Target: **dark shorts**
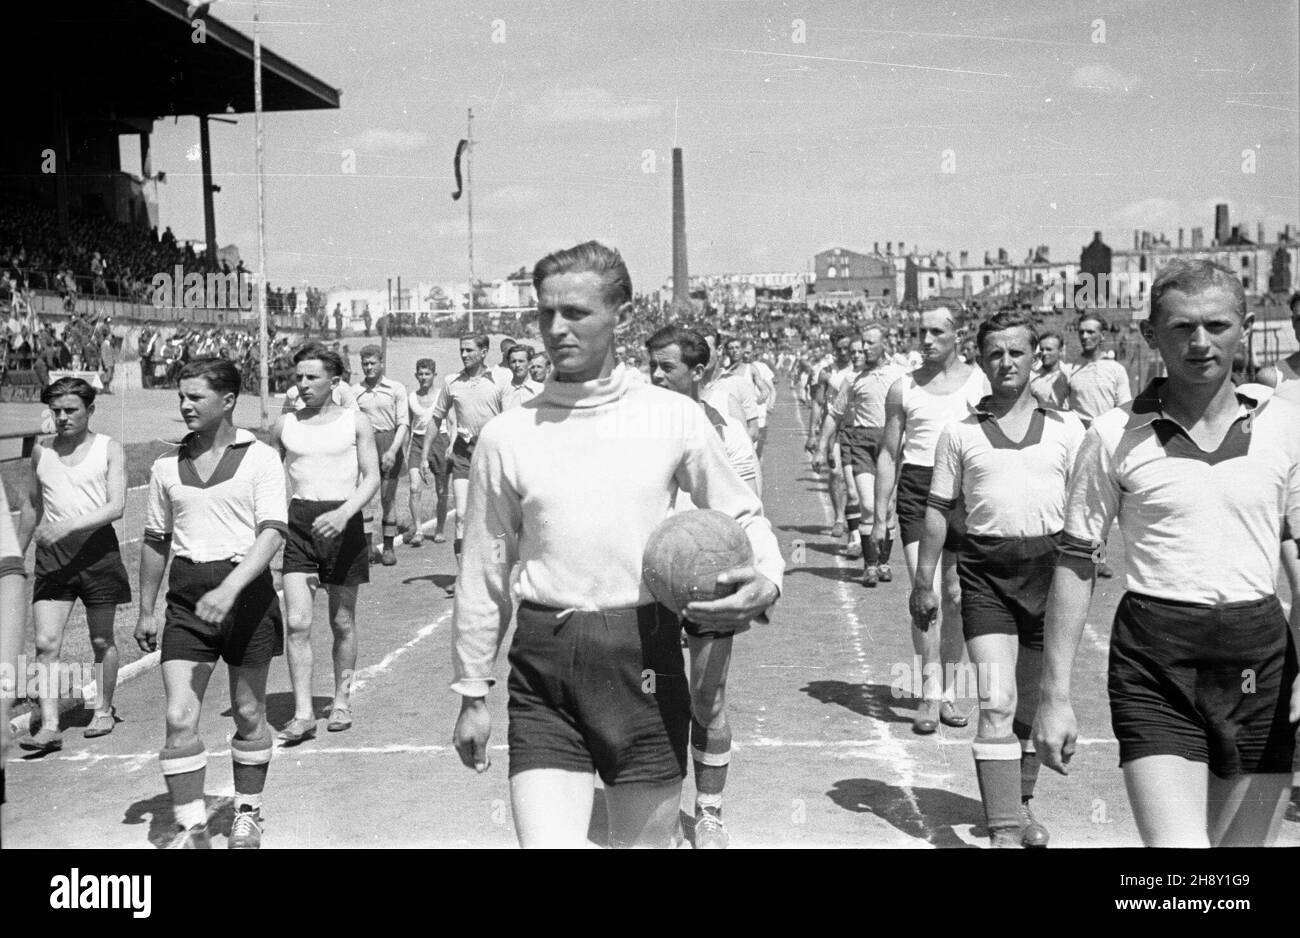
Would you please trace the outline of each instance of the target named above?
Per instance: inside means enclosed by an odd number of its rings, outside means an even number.
[[[518,609],[516,634],[509,655],[509,775],[544,768],[597,773],[605,785],[636,783],[665,784],[685,777],[691,708],[677,616],[659,604],[600,612],[565,612],[523,601]]]
[[[450,476],[451,466],[447,451],[450,441],[448,434],[440,432],[434,438],[431,445],[427,466],[433,476],[436,490],[439,494],[445,493]],[[417,467],[424,443],[424,434],[412,436],[410,463],[413,469]]]
[[[289,527],[284,549],[282,574],[301,573],[317,575],[322,585],[354,586],[369,582],[369,562],[362,515],[359,511],[349,519],[342,535],[331,539],[320,539],[313,534],[312,523],[321,515],[342,505],[342,501],[313,501],[294,499],[289,502]]]
[[[219,658],[231,666],[255,667],[283,654],[283,626],[280,607],[270,570],[265,570],[241,592],[229,616],[219,625],[207,624],[194,613],[197,603],[206,593],[217,587],[236,566],[231,560],[196,563],[177,556],[172,561],[168,587],[165,621],[161,644],[161,661],[179,660],[214,663]]]
[[[1220,778],[1257,773],[1291,773],[1297,726],[1288,722],[1289,696],[1297,671],[1297,657],[1287,621],[1275,596],[1217,607],[1168,601],[1130,592],[1123,596],[1115,616],[1109,660],[1109,694],[1113,729],[1119,742],[1120,765],[1151,755],[1171,755],[1206,764]]]
[[[1042,651],[1047,601],[1057,561],[1058,535],[1022,538],[999,538],[967,534],[957,554],[957,567],[961,588],[961,613],[965,640],[985,635],[1000,634],[1017,636],[1022,647]]]
[[[461,479],[468,479],[471,461],[475,443],[466,441],[458,435],[452,447],[451,464],[451,476],[452,480]]]
[[[865,473],[875,473],[880,443],[884,431],[880,428],[852,427],[844,431],[841,443],[841,455],[855,475]]]
[[[126,604],[132,600],[128,576],[122,561],[117,536],[110,524],[93,531],[71,536],[49,547],[37,547],[35,555],[35,574],[32,601],[52,600],[69,601],[80,599],[85,606]]]
[[[933,473],[933,468],[904,464],[899,468],[896,501],[896,513],[901,539],[904,545],[919,542],[924,535],[926,506]],[[964,536],[959,526],[950,522],[943,548],[950,551],[960,551]],[[958,509],[953,513],[953,517],[964,517],[964,513],[959,503]]]
[[[378,457],[382,460],[383,455],[392,445],[395,435],[395,431],[375,431],[374,436]],[[381,480],[399,480],[405,468],[405,457],[403,451],[399,449],[392,467],[387,473],[383,472],[381,464]]]

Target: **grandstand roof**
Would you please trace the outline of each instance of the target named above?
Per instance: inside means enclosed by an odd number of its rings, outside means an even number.
[[[36,90],[37,95],[61,78],[65,79],[64,107],[70,112],[121,118],[152,118],[167,115],[192,115],[253,112],[253,39],[209,13],[203,14],[205,41],[196,43],[186,0],[48,0],[44,3],[23,2],[12,13],[24,28],[31,26],[31,33],[16,32],[10,35],[21,45],[33,37],[46,37],[48,58]],[[274,111],[339,108],[340,91],[263,46],[263,110]]]

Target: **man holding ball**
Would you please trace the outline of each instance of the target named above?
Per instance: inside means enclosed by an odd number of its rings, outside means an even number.
[[[593,241],[543,257],[533,271],[541,333],[556,372],[541,395],[485,424],[472,459],[462,570],[454,610],[453,689],[463,696],[453,741],[465,765],[485,772],[491,723],[485,698],[493,682],[492,669],[519,594],[518,625],[509,658],[509,734],[511,795],[517,834],[523,847],[582,847],[591,817],[597,773],[604,784],[611,846],[674,847],[680,842],[678,818],[691,712],[676,615],[652,600],[641,576],[641,559],[649,534],[668,515],[679,487],[700,506],[720,510],[738,520],[751,540],[756,562],[718,577],[738,590],[723,599],[689,604],[685,616],[706,629],[735,631],[764,613],[778,598],[784,562],[758,499],[729,465],[717,433],[700,407],[684,396],[636,381],[615,360],[616,331],[632,314],[631,276],[618,253]],[[520,563],[513,590],[510,572]]]

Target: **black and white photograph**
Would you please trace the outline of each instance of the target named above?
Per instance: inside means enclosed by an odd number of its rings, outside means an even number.
[[[1250,910],[1250,876],[1219,848],[1300,848],[1300,1],[986,0],[917,4],[846,0],[63,0],[6,7],[11,73],[0,165],[0,847],[59,856],[50,908],[145,908],[147,901],[74,868],[81,851],[446,849],[1027,850],[1107,864],[1088,894],[1098,909]],[[1126,848],[1213,848],[1220,863],[1147,864]]]

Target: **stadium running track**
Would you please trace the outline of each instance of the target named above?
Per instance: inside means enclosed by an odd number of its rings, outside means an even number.
[[[972,847],[986,844],[970,748],[975,725],[920,738],[910,730],[914,702],[901,685],[914,666],[906,624],[907,583],[901,561],[894,581],[872,590],[859,586],[860,563],[842,559],[826,532],[831,518],[824,483],[814,476],[802,447],[807,414],[782,382],[764,460],[767,511],[787,557],[784,594],[768,624],[737,639],[727,699],[736,743],[724,808],[734,847]],[[318,738],[288,749],[278,743],[266,790],[264,847],[514,847],[507,780],[504,650],[489,703],[494,721],[491,770],[481,777],[462,767],[449,742],[459,700],[449,691],[452,600],[441,589],[454,570],[450,544],[426,543],[420,550],[399,545],[397,567],[375,566],[359,600],[359,661],[352,730],[330,735],[321,720]],[[6,848],[164,847],[171,835],[171,809],[156,759],[163,732],[163,692],[158,668],[136,666],[137,673],[117,690],[120,721],[113,735],[94,741],[80,736],[89,715],[81,709],[64,713],[65,749],[43,757],[14,749],[7,769],[9,806]],[[1075,684],[1081,743],[1067,779],[1044,770],[1034,809],[1052,833],[1052,847],[1139,846],[1127,803],[1108,715],[1104,680],[1111,616],[1123,588],[1119,578],[1100,582],[1076,663]],[[201,726],[210,756],[207,787],[214,847],[224,847],[232,816],[227,683],[222,665],[210,685]],[[317,708],[328,707],[330,643],[321,592],[314,635]],[[273,725],[281,726],[293,716],[289,679],[283,658],[272,667],[267,708]],[[124,557],[135,586],[144,490],[129,494]],[[119,610],[118,641],[128,641],[137,613],[134,605]],[[600,844],[606,823],[598,797],[589,836]],[[1300,845],[1300,824],[1286,823],[1279,843]],[[1122,543],[1110,545],[1111,565],[1123,570]],[[687,780],[682,803],[689,810],[693,789]],[[77,614],[68,629],[84,629]]]

